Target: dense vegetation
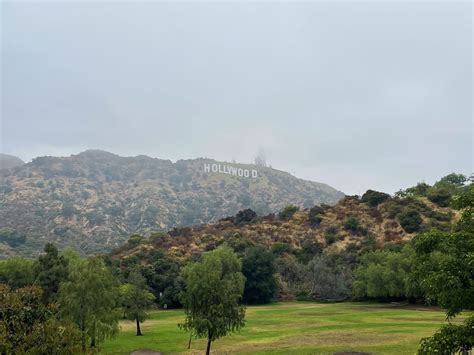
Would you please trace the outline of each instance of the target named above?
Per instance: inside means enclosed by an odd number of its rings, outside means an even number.
[[[60,254],[54,245],[48,243],[39,259],[11,258],[0,262],[0,276],[2,304],[0,311],[0,351],[7,352],[22,341],[17,329],[25,329],[20,333],[40,340],[22,343],[24,351],[34,353],[53,348],[57,354],[97,348],[105,339],[115,334],[120,318],[136,323],[136,335],[142,335],[140,324],[148,318],[150,305],[164,309],[184,307],[185,317],[180,328],[189,332],[189,343],[193,337],[206,337],[208,352],[213,341],[243,327],[245,323],[245,310],[241,303],[267,303],[276,300],[311,300],[340,301],[350,299],[407,302],[442,306],[450,320],[464,310],[474,310],[474,185],[465,185],[464,177],[453,174],[442,179],[433,186],[422,184],[398,193],[395,197],[369,190],[362,198],[349,196],[335,206],[323,205],[304,210],[289,205],[278,215],[259,217],[252,210],[245,210],[214,224],[155,233],[148,238],[138,235],[131,236],[125,245],[111,253],[84,259],[69,249]],[[432,337],[421,341],[420,354],[430,353],[437,349],[446,354],[472,348],[472,316],[464,324],[448,324]],[[429,200],[440,191],[449,192],[448,209],[445,200]],[[54,336],[55,329],[64,329],[64,337]],[[33,323],[29,312],[38,312]]]

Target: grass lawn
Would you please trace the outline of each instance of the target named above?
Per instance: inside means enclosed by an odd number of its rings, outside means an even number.
[[[239,332],[213,342],[212,350],[219,353],[270,353],[325,354],[354,351],[374,353],[411,354],[416,352],[420,338],[429,336],[445,322],[445,312],[419,307],[398,307],[387,304],[357,303],[339,303],[327,304],[304,302],[289,302],[247,307],[246,326]],[[191,349],[187,350],[189,335],[176,326],[184,318],[182,310],[152,311],[152,317],[142,324],[143,337],[135,337],[135,324],[131,322],[122,322],[120,332],[116,337],[105,342],[100,349],[105,353],[116,354],[128,354],[133,351],[146,349],[159,351],[165,353],[204,353],[206,344],[204,339],[193,339]],[[457,317],[458,322],[464,317]]]

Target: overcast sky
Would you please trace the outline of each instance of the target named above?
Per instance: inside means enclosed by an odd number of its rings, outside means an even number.
[[[334,3],[316,2],[287,3],[251,2],[230,3],[90,2],[2,2],[1,6],[2,64],[1,151],[29,160],[40,155],[71,155],[89,148],[97,148],[128,156],[141,154],[173,160],[200,157],[251,162],[260,149],[264,149],[271,165],[306,179],[327,183],[349,194],[360,194],[369,188],[392,192],[422,180],[430,183],[453,171],[468,174],[473,171],[472,64],[472,2],[411,3],[365,2]]]

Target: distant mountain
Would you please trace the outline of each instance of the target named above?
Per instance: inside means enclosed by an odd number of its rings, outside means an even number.
[[[148,235],[153,231],[166,230],[174,227],[213,222],[248,207],[262,215],[277,211],[290,204],[308,207],[323,203],[334,204],[345,195],[325,184],[299,179],[285,172],[262,166],[228,163],[207,159],[180,160],[174,163],[169,160],[156,159],[145,156],[123,157],[103,151],[90,150],[70,157],[41,157],[14,169],[0,171],[0,257],[13,254],[34,255],[40,251],[45,242],[52,241],[63,247],[71,246],[86,254],[109,250],[121,244],[133,233]]]
[[[21,159],[15,156],[6,154],[0,153],[0,170],[3,169],[9,169],[17,167],[22,165],[25,164]]]

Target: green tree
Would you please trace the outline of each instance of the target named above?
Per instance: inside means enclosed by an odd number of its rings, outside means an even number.
[[[40,256],[34,266],[35,281],[43,290],[43,301],[47,303],[56,299],[59,289],[60,283],[66,281],[68,276],[68,262],[66,258],[59,254],[58,250],[54,244],[46,243],[44,250],[45,254]]]
[[[413,280],[411,276],[416,262],[416,256],[412,247],[408,244],[400,251],[381,250],[367,253],[362,256],[360,260],[359,265],[355,271],[355,280],[353,284],[353,293],[356,298],[374,298],[384,300],[390,299],[411,298],[416,298],[422,296],[419,288]]]
[[[287,205],[283,210],[279,212],[279,217],[282,219],[290,219],[299,209],[299,207],[294,205]]]
[[[146,280],[138,270],[133,270],[129,276],[126,284],[121,285],[120,290],[125,318],[136,322],[137,331],[136,332],[137,337],[142,335],[140,327],[140,323],[146,320],[149,316],[147,311],[151,306],[155,298],[153,294],[148,291],[148,287],[146,284]]]
[[[398,216],[398,218],[399,222],[402,227],[407,233],[411,233],[418,232],[420,229],[422,221],[422,218],[420,214],[417,210],[413,209],[408,209],[404,211]]]
[[[213,251],[205,253],[201,262],[191,264],[183,269],[182,276],[186,284],[186,288],[182,295],[182,302],[184,306],[186,317],[184,323],[179,325],[183,329],[190,331],[198,337],[207,337],[206,355],[210,353],[211,343],[217,339],[241,328],[245,323],[245,309],[240,303],[244,289],[245,279],[241,271],[241,262],[229,246],[223,245]]]
[[[391,196],[385,193],[372,190],[368,190],[363,194],[361,198],[361,202],[365,202],[366,203],[370,206],[375,207],[389,198]]]
[[[14,289],[21,288],[27,286],[32,285],[34,281],[33,264],[34,264],[33,260],[20,257],[12,257],[5,260],[0,260],[0,282],[8,285]]]
[[[413,245],[419,259],[419,264],[416,271],[421,286],[426,294],[428,301],[435,302],[445,308],[448,320],[465,310],[474,310],[474,195],[474,185],[470,185],[461,195],[454,198],[453,205],[462,211],[462,215],[456,229],[451,232],[443,232],[435,230],[416,236],[413,240]],[[436,352],[446,354],[451,354],[459,352],[467,353],[472,347],[474,342],[473,328],[474,322],[474,315],[467,319],[463,325],[456,325],[450,324],[441,328],[434,336],[422,340],[419,354],[426,354]]]
[[[79,351],[79,334],[73,325],[59,318],[55,305],[45,305],[42,301],[42,289],[37,286],[29,286],[13,290],[5,284],[0,284],[0,354],[73,354]]]
[[[96,257],[85,260],[78,260],[71,264],[69,275],[69,281],[61,284],[59,302],[62,310],[63,316],[76,324],[81,334],[81,346],[84,353],[87,348],[87,340],[90,340],[90,347],[93,348],[102,340],[116,333],[118,326],[118,320],[120,315],[119,308],[119,291],[117,285],[110,272],[99,258]]]
[[[261,304],[270,302],[274,297],[277,290],[277,282],[274,276],[275,271],[274,258],[272,253],[260,247],[250,247],[246,252],[242,260],[242,272],[246,279],[243,297],[243,302],[254,304]]]

